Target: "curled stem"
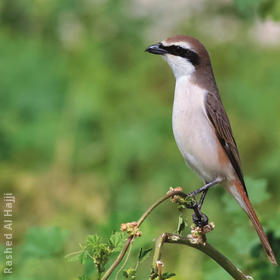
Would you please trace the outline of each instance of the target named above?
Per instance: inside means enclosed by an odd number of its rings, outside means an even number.
[[[184,198],[188,196],[188,195],[181,191],[173,191],[168,193],[163,197],[156,202],[150,207],[147,210],[140,218],[137,222],[138,223],[138,227],[140,226],[153,210],[162,203],[169,198],[176,195],[180,196]]]

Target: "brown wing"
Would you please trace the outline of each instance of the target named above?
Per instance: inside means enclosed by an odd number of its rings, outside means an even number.
[[[240,159],[236,143],[233,136],[229,120],[226,113],[218,93],[214,94],[215,93],[208,92],[206,100],[206,110],[207,114],[213,125],[215,129],[216,134],[222,146],[229,158],[233,167],[235,170],[245,190],[247,195],[248,195],[243,177],[242,171],[240,165]]]

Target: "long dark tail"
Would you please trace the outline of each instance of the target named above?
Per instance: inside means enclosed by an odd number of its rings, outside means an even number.
[[[277,265],[277,262],[274,254],[266,235],[261,224],[245,191],[243,187],[240,182],[236,181],[234,184],[230,185],[227,187],[228,191],[232,194],[237,201],[244,210],[248,216],[252,223],[259,237],[265,251],[268,257],[268,258],[272,264]]]

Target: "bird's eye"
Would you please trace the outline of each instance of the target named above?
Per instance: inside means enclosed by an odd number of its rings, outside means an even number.
[[[200,59],[197,53],[189,49],[187,49],[183,47],[176,45],[171,45],[169,46],[162,46],[167,52],[167,53],[185,58],[189,60],[193,65],[199,65],[200,61]]]

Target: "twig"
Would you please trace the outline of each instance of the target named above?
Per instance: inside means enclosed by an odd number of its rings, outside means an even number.
[[[137,223],[138,223],[138,227],[140,226],[152,211],[158,206],[166,200],[171,197],[176,195],[180,196],[184,198],[188,196],[190,196],[181,191],[175,191],[177,190],[169,192],[167,194],[156,202],[149,208],[147,210],[140,218]]]
[[[164,243],[165,241],[166,243],[166,233],[164,233],[160,235],[156,241],[154,254],[152,267],[156,270],[157,268],[157,263],[160,259],[161,255],[161,250]]]
[[[177,189],[172,190],[174,191],[170,191],[163,197],[156,202],[149,208],[147,210],[140,218],[137,222],[137,228],[141,227],[140,226],[153,210],[158,206],[169,198],[176,196],[183,198],[189,197],[193,197],[194,193],[195,192],[187,194]],[[123,249],[117,258],[107,271],[105,273],[101,280],[107,280],[110,276],[112,273],[120,263],[124,257],[129,247],[135,236],[134,235],[130,235],[125,244]],[[187,202],[183,202],[187,209],[188,208],[193,209],[195,212],[195,216],[193,217],[198,219],[198,224],[196,222],[194,218],[194,222],[198,225],[208,223],[208,218],[206,222],[206,220],[207,216],[200,212],[197,204],[193,205],[188,205]],[[214,260],[219,263],[220,258],[219,260],[218,256],[221,256],[226,259],[226,258],[217,251],[216,258],[213,257]],[[217,182],[213,182],[211,186],[219,183],[218,180]],[[209,186],[207,185],[206,185],[201,188],[198,190],[203,190],[203,188]],[[212,248],[209,244],[206,246],[210,246],[213,250],[208,252],[212,252],[216,249]],[[248,278],[236,278],[239,279],[250,279]],[[198,248],[196,249],[202,250],[202,248]],[[235,270],[239,270],[235,267]],[[168,243],[172,243],[171,241]],[[208,256],[212,257],[211,255]],[[228,262],[231,264],[229,261]]]
[[[181,191],[175,191],[177,190],[170,192],[160,199],[149,208],[147,210],[140,218],[137,222],[138,228],[153,210],[163,202],[169,198],[175,195],[177,195],[186,198],[188,195]],[[134,237],[135,236],[129,236],[129,237],[126,242],[123,249],[115,261],[111,266],[105,273],[101,279],[102,280],[107,280],[122,260],[126,253]]]
[[[129,248],[129,250],[126,258],[123,264],[119,270],[118,271],[116,275],[115,280],[118,280],[118,277],[121,271],[123,270],[127,263],[131,252],[131,250],[133,246],[131,245]],[[134,242],[133,241],[133,239],[132,239],[130,243]]]
[[[101,279],[102,280],[108,279],[109,277],[122,260],[125,255],[128,248],[129,248],[130,244],[132,241],[134,237],[135,236],[129,236],[125,244],[123,249],[117,258],[111,266],[105,273]]]
[[[182,236],[175,234],[165,233],[165,237],[164,241],[165,243],[180,244],[186,245],[197,249],[201,251],[207,255],[211,258],[222,267],[236,280],[243,280],[254,279],[250,276],[246,275],[240,270],[226,257],[209,244],[207,241],[204,243],[200,243],[196,244],[191,242],[191,238]]]
[[[159,271],[159,266],[158,268],[159,262],[161,266],[160,269],[162,267],[162,263],[160,261],[161,254],[161,250],[163,245],[166,240],[167,235],[166,234],[165,232],[158,237],[156,241],[154,253],[152,267],[152,272],[150,276],[150,279],[154,279],[154,278],[157,274],[161,280],[162,276],[162,271]]]

